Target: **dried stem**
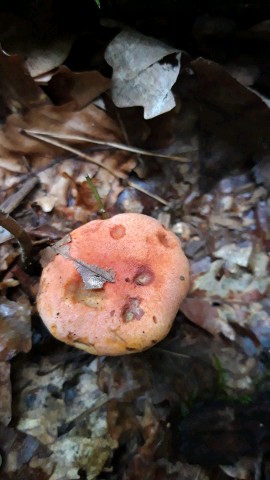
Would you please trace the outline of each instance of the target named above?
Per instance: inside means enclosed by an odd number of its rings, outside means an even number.
[[[35,138],[44,139],[45,142],[45,136],[52,138],[56,138],[61,140],[78,141],[82,141],[99,145],[109,146],[115,149],[122,150],[147,156],[157,157],[177,161],[183,163],[190,163],[190,160],[185,157],[181,156],[175,156],[163,154],[156,152],[152,152],[142,149],[123,144],[116,142],[111,142],[94,139],[94,138],[82,135],[62,134],[59,133],[55,134],[51,132],[40,131],[32,130],[23,130],[26,134]],[[192,149],[187,152],[183,152],[184,154],[193,152],[196,150]]]
[[[79,150],[54,139],[55,138],[63,138],[48,134],[47,136],[43,134],[39,134],[24,130],[23,132],[32,137],[49,144],[56,146],[72,153],[87,161],[96,165],[104,169],[113,175],[117,178],[122,179],[126,178],[126,174],[121,174],[112,169],[91,157],[90,155],[85,154]]]
[[[168,202],[159,196],[150,192],[143,188],[139,186],[134,182],[130,181],[127,181],[128,186],[129,186],[146,195],[154,199],[162,204],[166,206],[168,206]]]
[[[36,176],[30,176],[20,188],[13,194],[7,197],[7,198],[0,206],[0,210],[1,210],[6,213],[10,214],[12,211],[16,209],[25,198],[35,187],[39,182],[39,178]]]
[[[24,130],[24,133],[32,137],[49,144],[54,145],[63,149],[63,150],[71,152],[75,154],[79,157],[104,169],[120,180],[126,180],[127,175],[123,173],[119,173],[94,159],[89,155],[83,153],[79,150],[69,146],[55,139],[55,138],[76,139],[84,140],[90,142],[89,138],[85,137],[79,137],[59,135],[57,136],[52,134],[38,133],[31,131]],[[139,187],[133,182],[127,181],[128,185],[137,190],[143,193],[165,205],[168,203],[160,197],[149,192]],[[138,153],[155,156],[155,154],[138,149],[134,149],[123,145],[122,147],[127,147],[120,149]],[[113,144],[110,142],[104,142],[93,140],[93,143],[108,145],[114,146],[114,148],[120,148],[121,144]],[[171,157],[164,155],[156,155],[175,160],[180,160],[180,157]]]

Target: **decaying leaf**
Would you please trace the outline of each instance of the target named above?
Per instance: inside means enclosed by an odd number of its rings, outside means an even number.
[[[200,114],[202,122],[209,130],[213,132],[221,138],[225,139],[228,144],[232,145],[244,155],[255,154],[253,152],[268,151],[269,141],[270,121],[270,114],[269,109],[262,100],[259,95],[242,85],[236,80],[221,66],[214,62],[208,61],[202,58],[199,58],[191,62],[191,67],[196,75],[197,81],[195,95],[200,107]],[[254,134],[254,117],[256,117],[256,125],[260,132],[260,136]]]
[[[29,75],[24,63],[23,57],[16,55],[12,55],[10,56],[1,50],[0,51],[0,70],[1,74],[0,79],[0,116],[5,118],[8,113],[21,113],[29,108],[33,108],[51,103],[49,99],[45,94]]]
[[[52,39],[50,43],[45,44],[41,42],[39,46],[35,41],[35,46],[27,44],[27,48],[22,49],[20,45],[16,47],[16,53],[22,53],[26,59],[25,62],[31,76],[34,77],[38,77],[47,73],[58,67],[64,62],[71,48],[74,41],[73,35],[67,35],[61,37]],[[14,51],[14,45],[13,48]]]
[[[0,425],[0,440],[2,461],[1,464],[1,477],[9,480],[24,479],[31,479],[48,480],[53,471],[54,464],[50,458],[51,452],[44,445],[31,435],[27,435],[13,428]]]
[[[115,279],[115,275],[112,269],[108,269],[110,270],[105,270],[96,265],[91,265],[81,261],[82,260],[76,260],[71,257],[71,258],[75,264],[76,269],[79,273],[83,281],[85,288],[91,290],[103,288],[104,283],[107,282],[114,283]]]
[[[18,352],[28,352],[31,347],[31,328],[30,319],[31,311],[29,302],[26,298],[22,298],[15,302],[10,301],[1,296],[0,301],[0,422],[4,425],[8,425],[12,416],[11,407],[12,401],[11,392],[10,369],[9,360],[13,358]]]
[[[19,352],[28,352],[31,347],[31,325],[30,321],[31,317],[31,307],[29,301],[23,297],[16,302],[10,301],[2,297],[0,301],[0,361],[10,360],[12,358]]]
[[[65,66],[60,66],[56,73],[53,76],[48,85],[48,92],[50,96],[55,102],[58,105],[66,103],[70,101],[75,101],[79,109],[82,108],[92,101],[107,90],[109,89],[111,81],[102,75],[97,71],[74,73]]]
[[[114,283],[115,279],[115,272],[111,269],[105,270],[98,266],[93,264],[89,264],[79,259],[76,259],[70,255],[69,244],[72,240],[70,236],[67,236],[61,241],[52,247],[55,252],[63,256],[63,257],[73,261],[76,269],[80,275],[83,281],[85,288],[89,290],[99,289],[103,288],[105,282]]]
[[[174,108],[175,102],[171,89],[175,82],[180,70],[180,62],[181,54],[178,50],[152,38],[131,30],[124,30],[114,38],[107,48],[105,54],[105,60],[113,67],[112,88],[112,97],[115,104],[119,107],[144,106],[144,119],[153,118]],[[169,55],[176,54],[174,60],[166,59]]]
[[[269,196],[269,77],[268,73],[269,21],[264,22],[245,31],[231,15],[225,18],[226,5],[215,5],[216,14],[195,14],[189,43],[184,38],[189,29],[185,12],[177,17],[177,39],[164,30],[167,21],[151,17],[151,33],[179,46],[183,45],[196,60],[191,61],[185,56],[186,68],[179,77],[180,52],[152,38],[126,30],[114,39],[107,49],[106,57],[113,70],[113,99],[119,107],[141,105],[147,119],[166,111],[175,104],[171,89],[176,79],[177,107],[153,121],[143,121],[141,108],[115,108],[107,94],[94,105],[89,103],[108,89],[110,82],[105,76],[110,70],[104,62],[103,50],[108,41],[106,30],[73,29],[80,32],[67,58],[74,36],[68,34],[66,40],[54,35],[56,25],[46,21],[56,17],[50,9],[56,2],[48,1],[46,13],[36,27],[43,26],[34,40],[30,31],[35,21],[23,20],[24,5],[20,19],[4,14],[0,16],[0,37],[4,52],[0,56],[0,112],[2,120],[0,131],[0,203],[11,205],[18,190],[27,183],[30,171],[36,174],[40,184],[17,202],[12,214],[30,235],[34,245],[32,271],[24,272],[18,261],[15,242],[2,235],[1,255],[0,358],[0,452],[3,459],[0,473],[6,480],[125,479],[212,480],[227,475],[253,477],[255,471],[267,478],[269,468],[268,393],[263,397],[260,392],[269,388],[270,311],[269,280],[270,201]],[[46,264],[55,254],[66,256],[86,289],[102,288],[105,282],[114,281],[114,273],[72,257],[71,238],[66,233],[97,217],[98,206],[85,181],[87,174],[92,177],[107,210],[112,215],[124,211],[135,211],[155,216],[178,235],[190,259],[192,279],[190,292],[167,338],[150,351],[125,358],[94,358],[50,337],[35,311],[39,267],[35,263],[42,249],[42,259]],[[142,157],[149,146],[174,160],[182,152],[198,147],[187,164],[156,159],[155,151],[147,166]],[[234,460],[251,445],[258,454],[257,466],[248,458],[220,471],[217,462]],[[33,350],[27,354],[31,345],[30,304],[23,306],[20,297],[22,290],[33,301]],[[185,459],[215,465],[214,472],[187,463]],[[236,2],[240,17],[250,7]],[[231,403],[226,399],[241,395],[241,404]],[[147,17],[140,24],[141,31],[148,32]],[[56,249],[43,247],[59,240]],[[127,178],[138,162],[139,166],[134,176]],[[103,393],[96,387],[96,371]],[[156,207],[157,194],[164,201]],[[127,144],[130,153],[119,152]],[[42,2],[29,2],[39,9]],[[252,395],[256,397],[249,409],[248,404]],[[224,400],[208,403],[211,397]],[[76,72],[71,69],[76,55]],[[261,0],[256,8],[258,18]],[[40,133],[40,138],[28,134]]]
[[[28,362],[17,364],[14,372],[18,388],[15,394],[19,413],[18,430],[44,446],[50,453],[50,465],[54,465],[54,469],[48,477],[49,480],[80,479],[79,470],[84,469],[88,480],[94,479],[101,471],[108,460],[117,444],[108,434],[105,409],[103,408],[107,397],[99,389],[96,384],[95,361],[90,355],[83,359],[73,351],[63,355],[63,351],[56,351],[56,356],[51,363],[45,356],[41,364],[35,364]]]
[[[253,247],[250,242],[245,242],[242,244],[229,244],[225,245],[216,251],[214,253],[215,257],[225,259],[227,268],[231,271],[235,271],[237,265],[238,266],[247,267],[252,253]]]

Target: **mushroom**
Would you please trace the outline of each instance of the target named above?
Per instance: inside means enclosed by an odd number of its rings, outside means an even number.
[[[57,339],[96,355],[119,355],[139,352],[149,348],[164,338],[170,330],[180,305],[189,288],[189,263],[182,250],[179,238],[156,220],[146,215],[134,213],[124,213],[105,220],[94,220],[76,229],[55,248],[56,254],[43,270],[37,304],[40,315],[48,329]]]

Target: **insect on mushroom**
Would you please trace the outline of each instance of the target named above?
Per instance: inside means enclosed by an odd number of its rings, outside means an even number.
[[[169,332],[179,307],[189,288],[189,265],[178,238],[156,220],[143,214],[124,213],[105,220],[94,220],[72,231],[68,237],[55,247],[55,256],[43,270],[37,304],[39,312],[45,324],[54,336],[64,342],[97,355],[120,355],[143,351],[162,340]]]

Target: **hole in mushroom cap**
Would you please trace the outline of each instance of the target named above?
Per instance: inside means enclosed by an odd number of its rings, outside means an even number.
[[[164,247],[169,248],[174,248],[175,246],[174,240],[168,236],[165,232],[161,231],[160,230],[157,234],[157,237],[159,241]]]
[[[84,286],[80,280],[74,280],[66,283],[64,292],[66,297],[69,301],[69,302],[74,304],[81,303],[93,308],[97,309],[101,309],[104,303],[105,293],[103,289],[97,290],[86,290]]]
[[[153,282],[154,278],[154,272],[147,266],[141,266],[138,270],[133,279],[133,283],[138,284],[136,285],[146,286]]]
[[[124,226],[122,225],[114,225],[110,230],[110,235],[113,239],[117,240],[123,238],[125,236],[126,232],[126,230]]]
[[[140,320],[144,314],[144,310],[140,307],[141,301],[141,299],[137,297],[138,298],[129,298],[125,304],[122,311],[123,318],[125,322],[129,322],[135,319]]]

